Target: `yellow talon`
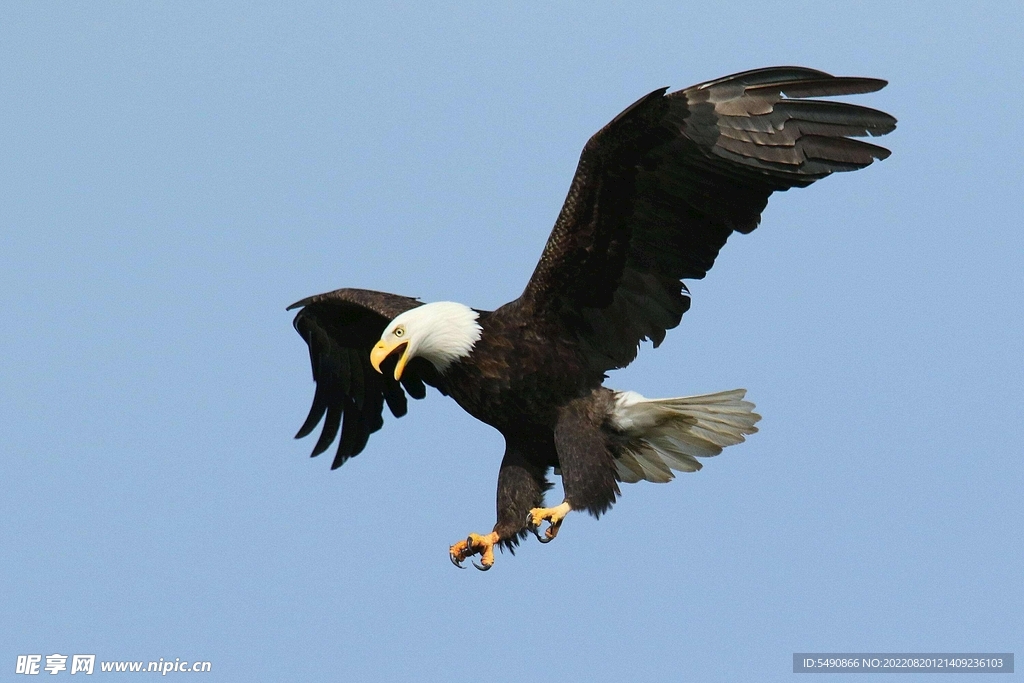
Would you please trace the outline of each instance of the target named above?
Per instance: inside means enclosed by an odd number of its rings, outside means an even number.
[[[450,547],[450,559],[455,566],[462,568],[462,562],[472,555],[481,554],[481,564],[473,562],[474,566],[481,571],[488,571],[494,564],[494,545],[500,540],[497,531],[484,536],[472,533],[464,540],[458,542]]]
[[[537,537],[540,542],[545,543],[549,542],[555,538],[565,517],[572,508],[566,501],[557,506],[552,508],[534,508],[529,511],[527,521],[527,526]],[[542,538],[539,531],[540,526],[543,521],[548,521],[549,525],[544,534]]]

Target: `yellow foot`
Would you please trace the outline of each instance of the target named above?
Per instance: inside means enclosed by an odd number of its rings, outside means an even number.
[[[557,506],[552,508],[535,508],[530,510],[527,519],[527,528],[534,533],[540,542],[547,543],[554,539],[557,535],[563,519],[572,508],[566,501]],[[543,538],[539,531],[541,523],[545,520],[549,522],[549,527],[545,530]]]
[[[469,557],[479,553],[481,557],[481,563],[472,562],[474,566],[481,571],[488,571],[494,564],[494,545],[500,540],[496,531],[484,536],[472,533],[464,540],[458,542],[450,547],[450,559],[455,566],[463,569],[462,562]]]

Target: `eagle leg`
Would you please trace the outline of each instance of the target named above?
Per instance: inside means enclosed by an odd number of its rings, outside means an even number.
[[[542,543],[547,543],[555,539],[565,516],[573,509],[568,502],[564,502],[557,506],[550,508],[532,508],[527,517],[527,527],[537,538]],[[549,525],[541,537],[540,528],[543,521],[548,521]]]
[[[450,547],[450,559],[456,567],[463,568],[462,562],[473,555],[480,554],[482,563],[473,562],[473,566],[482,571],[488,571],[494,564],[494,546],[500,539],[497,531],[486,535],[480,535],[472,533],[464,540],[458,542]]]

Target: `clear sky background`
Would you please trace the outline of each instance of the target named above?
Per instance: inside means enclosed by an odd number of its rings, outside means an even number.
[[[209,680],[789,681],[794,651],[1024,651],[1024,425],[1024,240],[1022,236],[1024,15],[1021,3],[776,3],[272,3],[4,2],[0,18],[0,680],[13,679],[17,654],[93,653],[101,660],[210,660]],[[446,548],[469,532],[490,530],[502,438],[435,392],[373,436],[365,452],[333,473],[329,454],[309,460],[312,440],[292,441],[314,393],[305,349],[284,306],[313,293],[350,285],[492,308],[519,295],[538,258],[587,138],[636,98],[660,86],[682,87],[740,70],[780,63],[891,80],[884,92],[852,99],[898,116],[890,160],[773,198],[758,232],[732,238],[707,279],[692,284],[693,308],[661,347],[609,378],[608,385],[660,397],[746,387],[763,417],[760,433],[667,485],[633,484],[606,518],[571,516],[554,544],[527,543],[486,574],[451,567]]]

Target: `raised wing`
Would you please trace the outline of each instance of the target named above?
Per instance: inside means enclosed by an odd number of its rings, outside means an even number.
[[[323,430],[310,456],[317,456],[328,448],[341,430],[338,448],[331,469],[339,468],[346,460],[362,451],[370,435],[383,426],[383,408],[385,401],[394,416],[400,417],[407,412],[406,392],[416,399],[425,397],[425,383],[437,386],[438,380],[436,370],[429,362],[415,359],[408,364],[400,382],[393,378],[393,360],[386,361],[381,375],[370,365],[369,354],[390,320],[405,311],[420,305],[418,300],[398,295],[359,289],[341,289],[307,298],[292,305],[287,310],[301,307],[292,324],[308,345],[316,389],[309,415],[295,437],[306,437],[325,417]]]
[[[756,228],[771,192],[806,186],[834,172],[856,170],[888,156],[889,150],[852,138],[889,133],[897,121],[884,112],[839,102],[806,98],[874,92],[887,83],[878,79],[839,77],[801,67],[775,67],[741,73],[668,94],[666,88],[654,91],[629,107],[587,142],[566,199],[535,272],[517,304],[527,314],[556,317],[575,332],[600,371],[623,367],[635,358],[640,341],[651,339],[656,347],[689,307],[689,293],[679,280],[703,278],[732,231],[747,233]]]

